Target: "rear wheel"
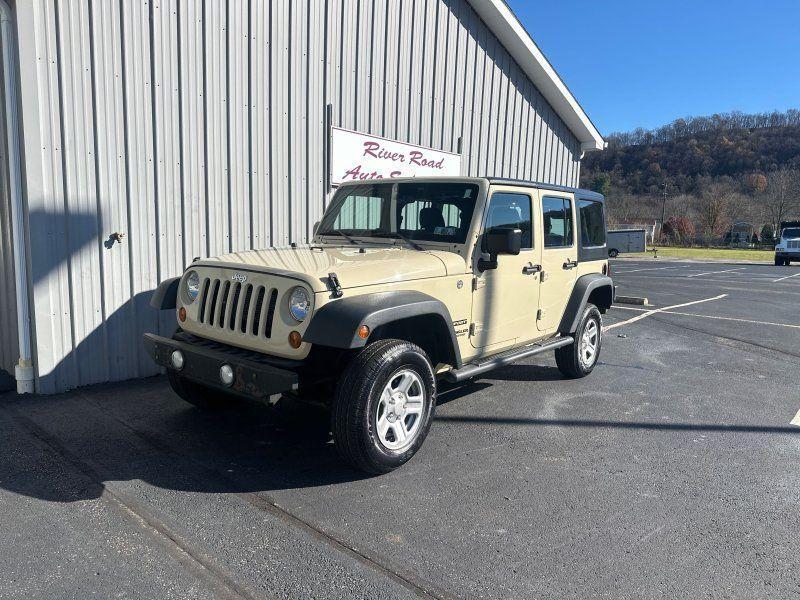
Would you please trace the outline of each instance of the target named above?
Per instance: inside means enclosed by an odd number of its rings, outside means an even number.
[[[575,338],[573,343],[555,350],[555,357],[558,368],[567,378],[580,378],[590,374],[597,362],[601,348],[602,334],[602,324],[600,312],[597,307],[592,304],[588,304],[584,311],[575,333]]]
[[[616,249],[611,249],[609,252],[609,257],[614,258],[616,258],[619,254],[618,250]]]
[[[331,419],[335,445],[344,458],[358,469],[373,474],[387,473],[407,462],[422,445],[429,431],[436,401],[436,382],[430,361],[423,350],[410,342],[399,340],[381,340],[367,346],[349,363],[335,394]]]

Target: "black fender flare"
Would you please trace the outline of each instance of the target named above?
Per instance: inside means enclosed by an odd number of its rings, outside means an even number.
[[[181,277],[176,277],[162,281],[154,292],[150,300],[150,306],[158,310],[176,309],[177,300],[177,294]]]
[[[388,291],[348,297],[332,301],[315,312],[303,337],[304,341],[318,345],[346,349],[354,349],[364,347],[367,341],[359,337],[358,330],[361,325],[366,325],[372,331],[381,326],[407,318],[430,315],[441,320],[445,331],[449,332],[449,340],[443,340],[449,347],[457,369],[462,363],[458,344],[449,310],[441,301],[421,292],[415,291]]]
[[[559,327],[559,334],[570,334],[575,332],[581,317],[590,297],[595,290],[607,288],[607,293],[603,295],[603,300],[597,307],[601,309],[609,309],[614,301],[614,288],[612,278],[597,273],[584,275],[578,278],[572,292]]]

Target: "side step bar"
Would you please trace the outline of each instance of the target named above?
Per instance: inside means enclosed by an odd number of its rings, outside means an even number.
[[[566,335],[542,343],[524,347],[511,352],[503,353],[497,356],[478,363],[465,364],[462,368],[448,371],[443,375],[444,379],[452,383],[457,383],[506,365],[514,363],[527,357],[569,345],[575,340],[572,336]]]

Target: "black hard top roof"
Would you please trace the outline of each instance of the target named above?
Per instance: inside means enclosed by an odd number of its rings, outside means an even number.
[[[531,181],[507,178],[490,177],[486,178],[493,184],[497,184],[512,185],[524,187],[531,187],[535,188],[561,192],[572,193],[581,198],[586,199],[595,200],[603,202],[605,199],[603,195],[597,192],[580,188],[569,187]]]
[[[605,198],[602,194],[586,189],[555,185],[539,182],[509,178],[491,177],[448,176],[444,177],[431,176],[405,177],[389,179],[354,181],[342,182],[338,187],[357,185],[385,183],[415,183],[443,181],[451,182],[456,181],[470,181],[477,182],[481,180],[487,181],[491,184],[507,185],[540,189],[575,194],[578,198],[604,202]]]

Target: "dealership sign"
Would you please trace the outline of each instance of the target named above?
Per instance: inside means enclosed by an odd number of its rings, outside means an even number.
[[[461,176],[461,155],[427,148],[333,127],[331,134],[331,151],[330,155],[331,175],[331,184],[336,185],[344,182],[419,176]]]

